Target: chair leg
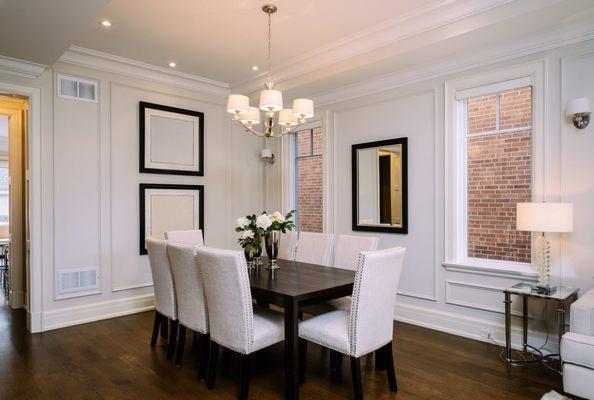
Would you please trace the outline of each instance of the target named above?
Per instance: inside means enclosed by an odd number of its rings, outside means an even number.
[[[393,356],[392,341],[383,347],[383,351],[385,359],[387,377],[390,389],[393,392],[397,392],[397,384],[394,365]]]
[[[160,326],[162,322],[162,318],[161,314],[156,311],[155,310],[155,315],[152,334],[151,341],[151,347],[155,347],[158,339],[159,331]]]
[[[179,329],[178,342],[176,347],[175,364],[176,367],[180,367],[182,362],[185,344],[186,334],[186,327],[180,324]]]
[[[207,373],[207,369],[209,361],[209,350],[211,345],[210,340],[210,334],[199,334],[198,339],[199,359],[198,380],[201,380],[205,378]]]
[[[355,400],[362,400],[363,398],[362,380],[361,373],[360,363],[360,359],[352,356],[350,357],[351,365],[351,371],[353,388],[354,396]]]
[[[251,355],[241,355],[241,370],[240,389],[239,400],[247,400],[248,398],[249,387],[250,379],[250,363]]]
[[[341,353],[334,350],[330,350],[330,356],[331,372],[335,373],[340,371],[342,367],[342,359],[343,357]]]
[[[162,318],[161,327],[161,337],[164,339],[168,339],[168,318],[164,317]]]
[[[179,323],[178,321],[171,321],[171,332],[169,332],[169,341],[167,349],[166,357],[169,361],[173,358],[175,349],[178,329]]]
[[[207,383],[207,389],[213,389],[215,385],[216,378],[218,365],[219,345],[213,341],[211,341],[210,348],[209,363]]]
[[[383,349],[379,349],[375,351],[375,366],[376,370],[378,370],[382,371],[386,369],[386,362],[384,352],[381,350]]]
[[[304,339],[299,339],[299,384],[301,385],[305,383],[305,376],[307,357],[307,341]]]

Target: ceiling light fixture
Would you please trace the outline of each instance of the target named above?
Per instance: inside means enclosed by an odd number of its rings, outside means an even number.
[[[258,71],[259,69],[259,67],[257,66],[253,66],[250,68],[254,71]]]
[[[171,61],[168,63],[169,67],[174,68],[176,67],[176,63],[173,61]]]
[[[112,25],[112,23],[108,20],[103,20],[100,22],[103,27],[111,27]]]
[[[268,16],[268,56],[267,60],[268,64],[267,78],[265,84],[265,89],[260,92],[259,107],[250,107],[248,96],[237,94],[231,94],[228,98],[227,111],[234,115],[232,120],[241,124],[248,131],[259,137],[281,137],[286,134],[291,132],[298,126],[305,123],[307,119],[312,118],[314,114],[314,108],[313,101],[309,99],[298,99],[294,100],[292,109],[283,108],[283,103],[282,92],[273,89],[274,84],[271,77],[271,15],[277,11],[277,6],[270,4],[265,4],[262,9]],[[260,124],[260,110],[265,111],[264,131],[255,131],[254,126]],[[280,128],[275,131],[275,117]],[[257,70],[256,65],[252,69]]]

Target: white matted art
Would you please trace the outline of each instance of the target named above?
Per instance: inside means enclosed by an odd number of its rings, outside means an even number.
[[[144,102],[139,103],[139,126],[140,134],[139,139],[140,149],[139,156],[141,173],[173,174],[182,175],[191,175],[204,176],[203,148],[204,140],[204,114],[200,112]]]
[[[204,232],[204,187],[200,185],[149,184],[140,184],[140,239],[139,244],[140,254],[146,254],[145,237],[152,236],[160,239],[164,239],[164,233],[171,230],[192,230],[199,229]]]

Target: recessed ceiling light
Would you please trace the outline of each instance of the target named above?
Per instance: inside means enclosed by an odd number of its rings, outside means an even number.
[[[259,69],[259,67],[257,66],[253,66],[250,68],[254,71],[258,71]]]
[[[111,27],[112,25],[112,23],[108,20],[103,20],[100,22],[103,27]]]
[[[174,68],[176,67],[176,63],[173,61],[171,61],[168,63],[169,67]]]

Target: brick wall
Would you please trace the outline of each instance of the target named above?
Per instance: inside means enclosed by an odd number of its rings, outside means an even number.
[[[499,93],[499,129],[497,129],[497,95],[489,95],[467,100],[467,124],[469,136],[467,143],[468,164],[467,168],[468,184],[467,200],[468,212],[467,223],[468,257],[523,262],[531,262],[531,240],[529,232],[520,232],[515,229],[516,203],[531,201],[532,177],[532,131],[528,129],[505,133],[506,129],[527,127],[531,126],[531,87]],[[484,134],[493,131],[498,132],[494,134]]]
[[[323,139],[321,127],[313,130],[313,139],[310,130],[302,131],[297,133],[297,209],[298,213],[297,220],[297,229],[300,231],[315,232],[323,232],[323,164],[322,147]]]

